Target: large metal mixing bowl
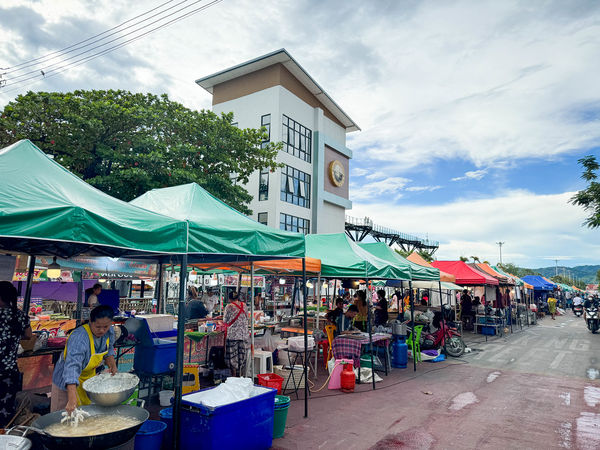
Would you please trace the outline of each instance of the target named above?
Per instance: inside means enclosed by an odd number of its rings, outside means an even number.
[[[106,406],[107,407],[120,405],[130,397],[134,392],[139,383],[139,379],[135,374],[119,373],[114,376],[124,379],[131,379],[131,384],[133,387],[123,390],[104,393],[96,392],[88,389],[94,384],[94,378],[104,376],[104,374],[98,375],[95,377],[85,381],[83,384],[83,388],[87,394],[92,403],[102,406]]]

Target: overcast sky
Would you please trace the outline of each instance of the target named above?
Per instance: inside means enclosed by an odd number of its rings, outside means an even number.
[[[283,1],[227,0],[106,55],[59,73],[61,64],[46,63],[46,78],[22,81],[37,74],[38,66],[31,66],[32,74],[15,79],[21,72],[5,71],[6,86],[0,90],[0,107],[27,90],[123,89],[142,92],[163,93],[193,109],[210,108],[211,96],[195,84],[193,80],[284,47],[363,130],[348,134],[347,144],[355,154],[351,162],[350,191],[354,206],[349,215],[371,217],[375,223],[440,241],[439,260],[475,255],[494,263],[498,261],[498,241],[504,241],[503,260],[530,267],[560,265],[598,264],[600,260],[600,232],[583,229],[584,211],[567,203],[575,191],[582,188],[577,158],[598,152],[600,137],[600,1],[582,1],[388,1]],[[4,0],[0,5],[0,68],[10,67],[76,43],[159,5],[160,1],[44,0],[36,1]]]

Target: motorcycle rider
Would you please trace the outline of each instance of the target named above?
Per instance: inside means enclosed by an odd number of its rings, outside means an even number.
[[[576,294],[574,298],[573,299],[572,309],[574,310],[574,307],[577,305],[582,305],[583,301],[583,299],[578,295],[580,294]]]

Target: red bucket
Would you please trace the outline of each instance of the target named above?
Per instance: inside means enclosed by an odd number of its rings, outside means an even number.
[[[284,378],[276,374],[272,373],[267,373],[263,374],[257,374],[258,380],[258,384],[262,386],[273,388],[277,389],[277,394],[279,395],[281,394],[282,386]]]

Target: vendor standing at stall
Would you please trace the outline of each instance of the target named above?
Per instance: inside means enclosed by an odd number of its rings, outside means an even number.
[[[18,294],[16,289],[10,281],[0,281],[0,428],[6,426],[16,412],[16,394],[20,389],[20,375],[17,364],[17,353],[21,338],[31,339],[32,332],[28,315],[17,307],[17,300]]]
[[[104,304],[93,309],[90,313],[90,321],[83,325],[73,330],[68,339],[64,350],[55,367],[53,375],[51,397],[51,411],[66,409],[67,412],[72,412],[78,405],[86,405],[91,403],[82,386],[84,381],[96,375],[96,369],[105,362],[113,376],[117,371],[114,348],[115,334],[112,326],[114,313],[112,307]]]

